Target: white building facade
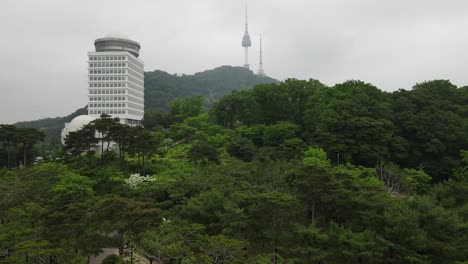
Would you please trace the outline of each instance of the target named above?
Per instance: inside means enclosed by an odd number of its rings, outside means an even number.
[[[144,63],[139,59],[140,43],[131,40],[122,38],[107,37],[95,40],[95,52],[88,52],[88,82],[89,86],[88,109],[88,114],[94,118],[99,118],[101,114],[107,114],[113,117],[118,117],[123,124],[134,125],[140,125],[144,115]]]

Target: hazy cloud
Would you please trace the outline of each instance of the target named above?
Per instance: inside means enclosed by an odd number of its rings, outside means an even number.
[[[1,86],[0,109],[0,123],[65,115],[87,104],[86,52],[93,50],[93,41],[111,32],[123,33],[142,44],[141,59],[145,61],[146,72],[157,69],[175,73],[189,74],[223,65],[242,65],[243,51],[240,44],[243,33],[244,1],[224,0],[174,0],[170,1],[154,0],[125,1],[107,0],[3,0],[0,4],[0,29],[1,37],[0,76]],[[330,85],[350,79],[361,79],[389,91],[401,88],[410,88],[414,83],[432,79],[449,79],[457,85],[467,84],[468,40],[468,0],[411,0],[378,1],[374,0],[249,0],[250,29],[253,45],[250,51],[250,67],[256,72],[258,60],[258,35],[263,34],[265,72],[270,76],[279,79],[291,77],[304,79],[315,78]]]

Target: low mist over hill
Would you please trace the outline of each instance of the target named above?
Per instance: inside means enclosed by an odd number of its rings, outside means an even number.
[[[259,84],[279,82],[271,77],[260,77],[244,67],[222,66],[217,68],[189,75],[170,74],[166,72],[158,70],[145,73],[145,108],[164,112],[168,110],[168,104],[172,99],[199,95],[205,97],[208,105],[211,105],[213,101],[234,90],[242,90],[251,88]],[[28,127],[42,129],[46,134],[46,143],[60,144],[60,134],[65,122],[70,122],[75,116],[86,114],[86,106],[65,117],[48,118],[31,121],[21,122],[15,123],[19,127]]]

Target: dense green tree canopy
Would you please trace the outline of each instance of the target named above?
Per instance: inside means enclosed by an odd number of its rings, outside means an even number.
[[[349,81],[329,87],[315,80],[303,81],[291,79],[280,83],[259,85],[251,90],[237,91],[223,97],[206,113],[202,97],[190,97],[173,101],[169,113],[147,112],[145,123],[148,127],[129,127],[106,115],[69,136],[58,157],[26,166],[11,165],[23,160],[33,160],[34,144],[42,139],[37,130],[28,130],[6,125],[0,126],[0,263],[86,263],[103,248],[116,248],[119,253],[107,258],[109,263],[136,263],[140,260],[156,263],[462,263],[468,262],[468,215],[467,88],[458,88],[446,81],[432,81],[418,84],[410,91],[384,92],[372,85],[359,81]],[[102,143],[102,155],[93,151],[98,143]],[[28,155],[24,158],[24,147]]]

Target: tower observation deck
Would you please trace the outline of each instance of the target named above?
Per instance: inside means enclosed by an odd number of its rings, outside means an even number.
[[[139,43],[135,41],[127,39],[122,38],[108,37],[104,37],[106,38],[102,38],[96,39],[94,43],[96,52],[117,51],[127,51],[134,55],[135,57],[139,57],[139,52],[141,47]]]
[[[245,68],[249,69],[248,56],[248,49],[251,45],[251,41],[250,36],[248,30],[248,21],[247,8],[246,6],[245,13],[245,30],[244,35],[242,39],[242,48],[243,46],[245,50],[244,65]]]

